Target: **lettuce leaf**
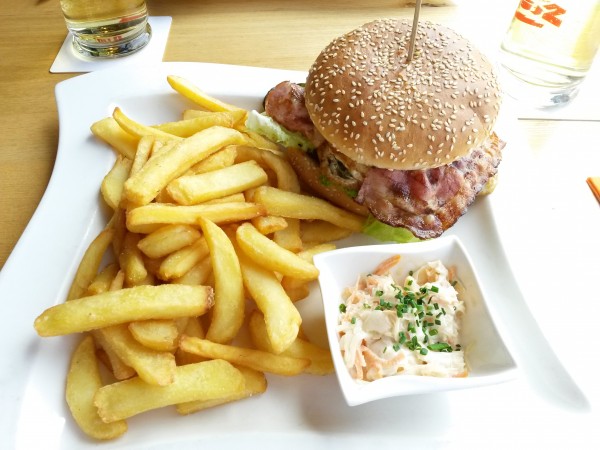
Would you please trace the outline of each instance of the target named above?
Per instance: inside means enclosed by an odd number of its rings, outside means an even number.
[[[400,243],[417,242],[421,240],[416,237],[407,229],[399,227],[393,227],[383,223],[374,218],[372,215],[369,215],[363,228],[362,232],[367,235],[384,242],[396,242]]]
[[[245,125],[248,129],[261,135],[272,141],[277,143],[285,147],[296,147],[306,151],[314,149],[314,147],[310,141],[300,133],[289,131],[264,113],[260,113],[252,109],[248,114]]]

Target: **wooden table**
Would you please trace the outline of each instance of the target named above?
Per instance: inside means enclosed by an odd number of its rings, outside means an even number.
[[[0,269],[5,262],[27,224],[43,194],[52,171],[58,142],[58,124],[54,93],[56,83],[78,74],[51,74],[49,69],[64,39],[66,32],[57,0],[28,0],[16,3],[2,0],[0,15],[2,50],[0,61],[0,121],[2,129],[0,136]],[[166,15],[174,17],[164,61],[199,61],[302,70],[306,70],[319,52],[332,38],[374,18],[392,16],[410,17],[413,9],[401,7],[398,1],[311,0],[291,2],[272,0],[251,1],[237,0],[206,0],[195,2],[176,0],[165,2],[149,0],[148,5],[152,15]],[[421,18],[447,23],[482,42],[493,44],[498,42],[510,19],[512,6],[497,7],[488,4],[485,8],[450,7],[426,7]],[[579,135],[584,142],[600,142],[600,127],[597,122],[527,120],[523,124],[529,145],[539,152],[558,152],[557,142],[545,138],[550,135]],[[490,8],[500,8],[502,13],[486,15]],[[484,38],[479,34],[485,22]]]

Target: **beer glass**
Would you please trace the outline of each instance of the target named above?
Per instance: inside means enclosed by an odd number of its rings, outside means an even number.
[[[589,70],[600,43],[600,0],[521,0],[518,6],[509,28],[501,44],[500,58],[501,78],[505,92],[534,106],[543,107],[568,103],[577,93],[580,85]]]
[[[141,49],[149,42],[151,35],[151,29],[148,23],[148,14],[145,0],[60,0],[61,7],[67,27],[73,37],[73,45],[76,51],[85,56],[107,58],[124,56],[135,52]]]

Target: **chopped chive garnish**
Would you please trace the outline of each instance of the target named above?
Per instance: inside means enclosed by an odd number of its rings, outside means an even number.
[[[449,344],[444,342],[439,342],[441,343],[435,343],[428,346],[427,347],[429,350],[441,352],[452,352],[452,348]]]
[[[346,311],[346,305],[343,303],[342,302],[339,306],[339,310],[341,313],[345,313]]]

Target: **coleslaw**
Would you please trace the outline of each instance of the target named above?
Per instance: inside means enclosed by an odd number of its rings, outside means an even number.
[[[460,318],[465,309],[464,302],[458,298],[455,277],[439,260],[428,262],[399,280],[389,272],[401,260],[398,255],[385,261],[372,273],[359,276],[355,285],[344,290],[337,329],[344,361],[352,377],[359,381],[372,381],[392,375],[415,375],[445,377],[456,377],[467,376],[467,369],[460,341]]]

